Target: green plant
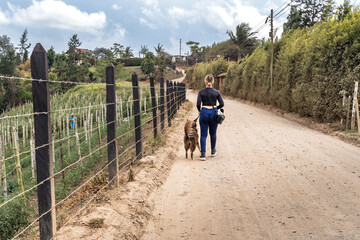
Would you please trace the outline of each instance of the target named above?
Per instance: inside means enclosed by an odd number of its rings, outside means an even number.
[[[29,207],[25,204],[25,200],[21,198],[21,199],[14,200],[11,202],[5,205],[4,207],[0,208],[0,236],[1,240],[11,239],[11,238],[15,236],[16,232],[28,224],[28,218],[30,214]]]

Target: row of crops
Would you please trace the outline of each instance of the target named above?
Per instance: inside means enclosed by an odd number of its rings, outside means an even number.
[[[106,125],[106,85],[78,85],[64,94],[51,96],[50,106],[51,110],[52,142],[52,159],[54,167],[54,174],[62,172],[55,177],[55,190],[56,202],[61,201],[81,182],[86,180],[91,174],[106,164]],[[23,225],[31,219],[31,215],[35,216],[36,208],[35,200],[36,196],[36,172],[34,134],[32,103],[27,103],[20,107],[15,108],[0,115],[0,174],[1,178],[0,187],[0,205],[22,192],[26,192],[22,198],[18,198],[0,208],[0,236],[11,236]],[[130,132],[118,141],[119,149],[124,148],[133,141],[133,107],[131,82],[118,82],[116,86],[117,110],[116,114],[117,124],[117,135],[120,136],[125,133]],[[140,83],[140,96],[142,119],[151,119],[151,108],[150,89],[146,83]],[[70,118],[72,114],[76,117],[76,127],[72,130]],[[159,104],[159,94],[156,92],[156,100]],[[85,159],[78,162],[81,158]]]

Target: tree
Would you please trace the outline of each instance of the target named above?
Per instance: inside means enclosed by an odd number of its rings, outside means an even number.
[[[305,27],[310,27],[314,25],[317,22],[321,20],[321,18],[323,11],[323,0],[303,0],[301,1],[302,15],[302,26]]]
[[[80,55],[78,51],[77,50],[78,47],[80,47],[82,43],[79,40],[76,33],[70,39],[68,43],[68,54],[69,58],[68,60],[72,63],[73,63],[77,62],[75,61],[80,59]]]
[[[325,0],[324,4],[323,2],[323,7],[322,11],[321,20],[325,20],[330,16],[333,14],[334,10],[335,3],[334,0]]]
[[[81,65],[79,60],[83,59],[82,58],[81,53],[78,49],[81,45],[81,43],[78,38],[76,33],[70,39],[68,43],[69,49],[67,53],[68,53],[67,62],[67,68],[65,72],[65,76],[64,76],[67,81],[78,82],[88,82],[88,81],[89,73],[88,75],[89,70],[86,64],[82,63]],[[63,88],[64,91],[67,88]],[[70,84],[69,87],[71,87]]]
[[[15,49],[8,36],[4,35],[0,37],[0,75],[14,76],[15,74],[16,67],[19,63],[15,51]],[[16,81],[8,79],[0,79],[0,112],[7,107],[12,107],[16,105],[16,101],[19,97],[19,83]]]
[[[129,45],[128,47],[126,47],[123,54],[123,58],[129,58],[133,57],[133,51]]]
[[[27,44],[28,39],[27,36],[28,32],[27,29],[25,29],[20,39],[20,44],[18,44],[19,48],[18,48],[20,52],[20,56],[23,64],[28,58],[28,50],[31,46],[31,43]]]
[[[4,36],[0,36],[0,56],[1,56],[5,55],[8,51],[14,48],[12,43],[10,42],[10,38],[6,35],[2,35]]]
[[[229,38],[229,40],[222,42],[218,43],[214,43],[211,47],[206,53],[207,58],[210,59],[217,58],[219,54],[221,56],[222,56],[226,59],[231,58],[229,59],[236,60],[238,57],[238,50],[237,48],[231,40]]]
[[[149,51],[148,46],[146,45],[141,45],[140,50],[140,54],[144,55],[142,56],[144,57]]]
[[[141,69],[144,74],[148,74],[149,75],[155,71],[156,58],[152,52],[147,52],[143,61],[141,65]]]
[[[119,43],[114,43],[112,48],[111,46],[111,50],[112,52],[114,57],[117,58],[121,58],[123,56],[124,50],[124,46]]]
[[[351,5],[349,0],[344,0],[344,3],[337,8],[337,12],[336,14],[338,18],[339,21],[341,21],[345,19],[351,12],[352,5]]]
[[[48,61],[49,70],[51,70],[51,68],[54,64],[55,60],[55,54],[56,54],[54,50],[54,48],[52,45],[51,48],[47,51],[47,55]]]
[[[102,47],[98,48],[95,48],[93,52],[97,60],[108,60],[113,58],[113,52],[109,49]]]
[[[200,50],[199,46],[199,42],[192,41],[188,41],[187,43],[186,41],[186,45],[188,45],[190,47],[191,55],[194,56],[198,54]]]
[[[156,66],[157,64],[156,71],[156,78],[159,78],[164,77],[164,73],[166,68],[166,61],[165,56],[166,54],[162,44],[158,43],[159,44],[155,47],[154,48],[157,54],[156,61]]]
[[[159,43],[158,44],[155,48],[154,46],[154,48],[157,54],[157,56],[160,56],[164,51],[163,45]]]
[[[302,25],[302,21],[301,12],[296,6],[291,6],[290,14],[289,14],[287,18],[287,22],[284,23],[283,28],[283,32],[285,33],[293,29],[296,29]]]
[[[313,26],[316,22],[327,19],[333,13],[334,7],[334,0],[295,0],[291,7],[291,11],[288,17],[288,21],[284,25],[284,33],[292,29],[295,29],[299,27],[309,27]]]
[[[239,57],[244,57],[248,54],[251,54],[255,49],[258,45],[258,42],[256,38],[257,37],[253,37],[254,32],[251,32],[251,29],[248,23],[240,23],[242,24],[236,26],[236,31],[235,35],[232,31],[228,30],[227,33],[233,43],[238,47],[239,53]]]

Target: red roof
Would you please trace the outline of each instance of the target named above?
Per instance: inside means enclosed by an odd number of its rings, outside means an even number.
[[[82,53],[90,51],[91,50],[81,48],[77,48],[77,52],[78,51]]]

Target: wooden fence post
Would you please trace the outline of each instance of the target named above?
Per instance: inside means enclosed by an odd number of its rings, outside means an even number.
[[[176,98],[176,82],[172,82],[172,86],[173,98],[173,118],[174,118],[177,111],[177,107],[176,103],[177,105]]]
[[[165,115],[164,96],[164,78],[161,78],[160,81],[160,114],[161,130],[165,129],[164,128]]]
[[[183,91],[184,89],[183,102],[187,101],[186,100],[186,84],[183,84],[183,89],[184,87]]]
[[[346,130],[349,129],[349,119],[350,115],[351,103],[351,96],[349,96],[348,99],[347,113],[346,120]]]
[[[150,86],[151,98],[152,106],[153,120],[154,136],[154,140],[157,136],[157,109],[155,95],[154,78],[152,77],[150,77]]]
[[[179,99],[180,105],[182,105],[183,91],[182,83],[180,83],[179,86]]]
[[[108,159],[109,187],[118,187],[118,167],[119,169],[118,162],[117,154],[116,133],[116,102],[115,83],[115,79],[114,66],[110,63],[106,68],[106,99],[107,109],[106,113],[107,127],[107,141],[108,145],[107,149],[108,153]]]
[[[354,130],[355,128],[356,109],[356,105],[358,90],[358,83],[356,80],[355,85],[354,91],[353,102],[352,111],[351,126],[351,130]]]
[[[173,109],[174,107],[173,114],[173,118],[174,118],[177,111],[177,107],[176,94],[176,82],[172,82],[173,99]]]
[[[3,190],[3,195],[6,201],[7,197],[7,187],[6,174],[5,157],[5,151],[3,150],[3,146],[2,137],[0,134],[0,152],[1,170],[1,181],[2,185],[0,185],[2,192]],[[4,138],[5,140],[5,135]]]
[[[136,154],[136,159],[139,160],[142,158],[142,141],[141,122],[140,107],[139,90],[138,77],[135,71],[132,75],[132,83],[133,93],[134,111],[135,131]]]
[[[33,50],[31,57],[31,74],[33,79],[40,79],[43,81],[32,81],[32,88],[34,119],[35,137],[37,184],[41,184],[37,186],[39,216],[43,216],[39,220],[40,240],[52,239],[56,232],[55,197],[54,184],[53,171],[53,163],[51,160],[51,151],[52,151],[50,142],[51,134],[50,101],[48,78],[48,61],[46,51],[39,42]]]
[[[168,121],[168,127],[171,127],[171,95],[170,86],[170,82],[168,79],[166,82],[166,97],[167,105]]]
[[[170,85],[171,101],[171,116],[172,120],[174,118],[175,110],[175,101],[174,96],[175,98],[174,93],[174,85],[172,81],[170,81]]]
[[[177,96],[176,94],[177,98],[176,97],[177,104],[177,108],[179,111],[180,107],[180,95],[181,97],[180,92],[180,83],[176,83],[176,90]]]

